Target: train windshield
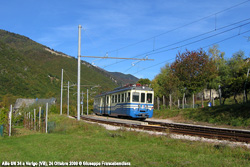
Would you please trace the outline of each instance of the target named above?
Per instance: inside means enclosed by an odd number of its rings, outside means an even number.
[[[152,93],[147,93],[147,103],[152,103]]]
[[[139,102],[139,93],[137,92],[133,92],[132,101],[135,102]]]

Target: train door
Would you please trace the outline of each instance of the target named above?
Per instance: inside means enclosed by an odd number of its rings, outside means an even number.
[[[106,108],[105,106],[106,110],[105,108],[106,114],[110,114],[110,110],[111,106],[110,102],[111,100],[109,95],[107,96],[106,97]]]
[[[141,111],[145,111],[143,112],[147,111],[145,99],[146,97],[145,96],[145,92],[141,92],[140,97],[140,105]]]
[[[110,96],[108,95],[106,96],[105,97],[105,101],[104,99],[105,103],[104,110],[104,114],[110,114]]]
[[[100,96],[99,101],[99,110],[101,111],[99,111],[101,115],[102,113],[102,98]]]

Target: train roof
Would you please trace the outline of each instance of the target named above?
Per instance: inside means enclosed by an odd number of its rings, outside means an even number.
[[[119,87],[114,89],[113,91],[105,92],[99,95],[98,95],[94,97],[98,97],[111,94],[125,91],[130,90],[142,90],[149,91],[153,91],[153,89],[147,86],[143,86],[139,84],[134,85],[136,84],[132,85],[128,85],[127,87],[127,85],[123,87]]]

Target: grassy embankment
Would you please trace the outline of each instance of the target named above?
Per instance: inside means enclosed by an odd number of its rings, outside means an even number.
[[[228,125],[233,126],[250,127],[250,103],[245,103],[247,104],[239,104],[223,105],[219,105],[211,107],[198,108],[192,109],[175,109],[171,110],[167,109],[155,110],[154,113],[154,117],[157,118],[169,118],[178,117],[181,119],[186,120],[190,120],[194,121],[205,122],[220,125]]]
[[[5,161],[36,161],[62,161],[66,162],[71,161],[78,161],[99,162],[103,161],[110,162],[116,161],[117,162],[130,162],[132,166],[250,166],[250,152],[245,148],[232,148],[228,146],[197,142],[171,139],[166,136],[152,136],[148,134],[136,132],[128,132],[123,130],[115,131],[109,131],[99,126],[76,121],[63,116],[54,116],[50,116],[50,121],[55,121],[57,126],[55,130],[50,134],[32,133],[29,130],[27,134],[24,134],[28,131],[22,128],[17,129],[20,134],[12,137],[8,137],[0,138],[0,162]]]

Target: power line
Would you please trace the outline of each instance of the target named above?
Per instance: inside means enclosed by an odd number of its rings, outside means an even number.
[[[243,32],[242,32],[239,34],[234,35],[219,41],[213,43],[202,47],[200,48],[205,48],[213,45],[216,44],[223,42],[227,40],[229,40],[240,35],[250,32],[250,30],[248,30]],[[174,58],[167,60],[156,64],[142,69],[143,70],[138,71],[132,74],[136,74],[137,73],[145,70],[159,65],[167,62],[171,60],[176,59]]]
[[[195,41],[189,43],[179,46],[165,50],[160,51],[151,53],[147,54],[150,55],[161,53],[164,52],[171,50],[174,50],[182,47],[196,43],[210,38],[214,37],[218,35],[220,35],[227,32],[234,30],[240,27],[244,26],[248,24],[250,24],[250,22],[249,22],[247,23],[246,23],[242,25],[232,28],[228,30],[226,30],[222,32],[212,35],[209,36]]]
[[[151,55],[156,54],[167,51],[172,50],[179,48],[195,43],[199,42],[206,39],[211,38],[218,35],[222,34],[235,29],[240,28],[250,23],[250,22],[245,23],[243,24],[230,29],[204,38],[188,43],[180,46],[165,50],[159,51],[158,50],[160,50],[171,46],[185,42],[208,34],[224,29],[234,25],[236,25],[243,22],[250,20],[250,18],[249,18],[242,20],[222,27],[221,27],[216,30],[209,31],[195,36],[182,40],[178,42],[173,43],[168,45],[163,46],[159,48],[149,51],[146,52],[135,56],[133,58],[145,55]],[[126,61],[124,60],[122,61],[118,61],[120,62],[113,63],[102,68],[105,68],[112,65]],[[132,68],[131,66],[130,70]],[[158,52],[156,52],[157,50]]]
[[[190,25],[201,21],[210,17],[215,16],[215,17],[219,14],[229,10],[233,8],[237,7],[250,1],[250,0],[246,0],[248,1],[244,1],[240,3],[234,5],[230,7],[215,13],[209,15],[202,18],[189,23],[185,24],[181,26],[168,31],[162,33],[148,38],[131,44],[125,46],[114,50],[108,51],[108,53],[116,52],[117,51],[133,46],[141,43],[155,38],[166,34],[177,30]],[[217,22],[216,20],[215,24]],[[215,28],[216,30],[216,25]]]

